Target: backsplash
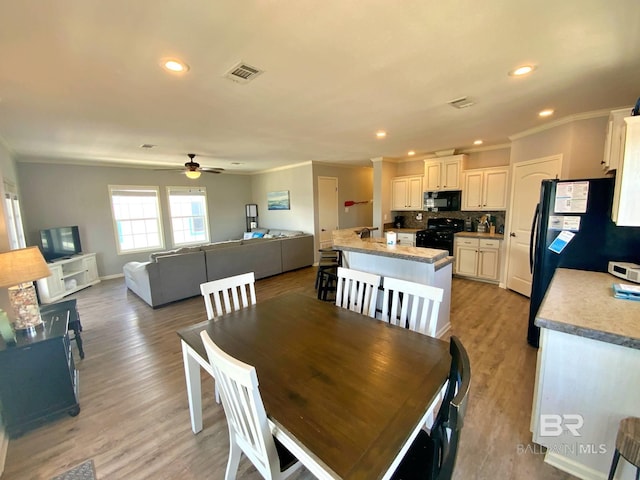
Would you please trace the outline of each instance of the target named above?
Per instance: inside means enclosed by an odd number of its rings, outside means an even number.
[[[428,218],[434,218],[443,217],[461,219],[465,220],[470,217],[472,219],[474,232],[480,219],[484,215],[491,215],[491,223],[495,224],[497,232],[500,227],[505,225],[505,211],[458,211],[436,212],[412,211],[404,211],[400,212],[392,211],[392,222],[384,225],[392,228],[395,226],[393,222],[396,216],[400,216],[404,218],[404,228],[410,228],[425,229],[426,227]],[[422,214],[422,219],[417,221],[416,217],[418,214]]]

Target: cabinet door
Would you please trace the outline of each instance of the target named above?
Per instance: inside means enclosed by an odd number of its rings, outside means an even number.
[[[435,191],[441,189],[441,179],[442,161],[437,160],[435,161],[425,161],[424,191]]]
[[[482,204],[483,172],[474,172],[470,171],[464,173],[464,187],[462,191],[463,206],[462,210],[482,210]]]
[[[615,180],[615,187],[613,200],[612,217],[617,226],[640,226],[640,210],[638,206],[640,203],[640,190],[638,187],[638,178],[640,178],[640,116],[631,116],[624,119],[626,126],[626,133],[622,163],[618,167]]]
[[[62,265],[48,265],[51,272],[51,276],[45,278],[37,281],[38,289],[42,302],[46,302],[49,303],[55,299],[60,298],[65,294],[65,290]]]
[[[461,190],[461,182],[460,178],[461,174],[461,162],[458,158],[453,160],[447,160],[443,162],[441,174],[442,184],[441,190]]]
[[[493,280],[498,280],[499,256],[499,251],[494,249],[480,249],[478,253],[478,269],[477,276],[481,278]]]
[[[506,210],[507,206],[507,191],[508,169],[497,169],[484,172],[483,191],[483,201],[482,208],[489,210]]]
[[[476,276],[477,272],[476,268],[477,262],[477,248],[472,246],[462,245],[459,244],[456,248],[456,259],[455,257],[456,264],[455,273],[461,275]]]
[[[407,210],[408,208],[407,202],[408,182],[407,178],[397,178],[392,180],[392,210]]]
[[[86,272],[85,283],[89,283],[93,282],[98,279],[98,274],[95,255],[90,255],[83,259],[84,264],[84,268]]]
[[[423,206],[423,196],[422,179],[421,175],[416,177],[412,177],[408,179],[408,184],[407,188],[408,192],[408,208],[412,210],[422,210]]]

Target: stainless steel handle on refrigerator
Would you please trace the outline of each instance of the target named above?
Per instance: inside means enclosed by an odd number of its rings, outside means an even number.
[[[530,270],[533,275],[534,251],[534,241],[535,237],[538,218],[540,214],[540,204],[537,204],[536,206],[532,223],[529,251]]]

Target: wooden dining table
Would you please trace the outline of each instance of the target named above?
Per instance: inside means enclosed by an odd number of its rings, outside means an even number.
[[[448,343],[299,294],[284,294],[212,320],[199,323],[178,331],[182,346],[193,433],[202,430],[202,411],[200,367],[212,374],[200,335],[204,329],[218,346],[232,356],[256,368],[261,395],[274,435],[318,478],[371,480],[389,478],[425,421],[429,407],[436,398],[447,378],[451,360]]]

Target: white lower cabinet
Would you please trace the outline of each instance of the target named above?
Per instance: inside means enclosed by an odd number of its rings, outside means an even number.
[[[397,240],[398,244],[405,246],[415,246],[415,234],[411,233],[397,233]]]
[[[499,281],[500,253],[500,240],[495,239],[473,238],[460,237],[455,239],[454,247],[455,257],[455,268],[454,273],[463,276],[467,276],[490,281]]]
[[[95,252],[87,254],[78,255],[68,259],[59,260],[48,264],[51,274],[50,276],[37,281],[37,285],[40,302],[44,304],[58,301],[64,297],[82,289],[100,282],[97,268]]]

